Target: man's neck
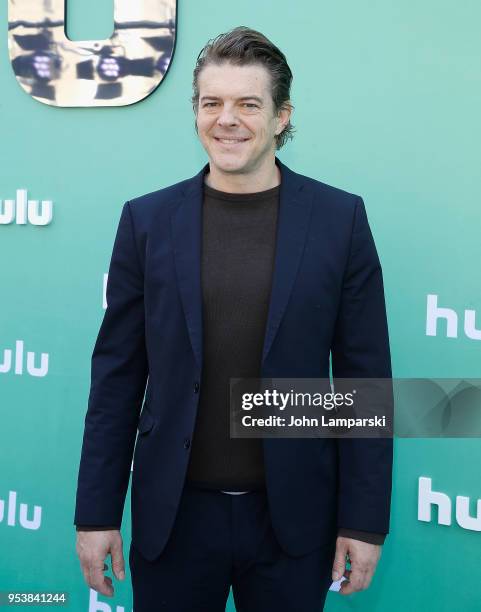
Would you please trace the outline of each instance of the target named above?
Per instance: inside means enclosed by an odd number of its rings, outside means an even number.
[[[205,177],[205,183],[210,187],[217,190],[229,193],[252,193],[264,191],[275,187],[279,185],[281,181],[281,174],[279,169],[275,163],[267,173],[264,168],[262,172],[258,172],[233,174],[219,171],[213,164],[210,164],[210,170]]]

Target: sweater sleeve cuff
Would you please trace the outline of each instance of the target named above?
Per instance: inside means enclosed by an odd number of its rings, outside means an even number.
[[[338,536],[354,539],[366,542],[371,544],[380,545],[384,544],[385,539],[387,534],[356,530],[349,529],[345,528],[338,528]]]
[[[120,530],[120,527],[116,526],[108,526],[88,525],[76,525],[76,531],[91,531],[112,530]]]

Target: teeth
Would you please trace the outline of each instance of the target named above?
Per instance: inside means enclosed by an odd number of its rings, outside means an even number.
[[[240,140],[238,139],[223,139],[219,138],[218,140],[223,143],[226,144],[232,144],[240,142],[241,142],[245,139]]]

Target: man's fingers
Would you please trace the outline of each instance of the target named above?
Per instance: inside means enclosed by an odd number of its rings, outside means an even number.
[[[346,547],[338,540],[336,547],[336,551],[332,571],[332,580],[336,581],[340,579],[344,573],[346,569]]]
[[[340,587],[339,592],[342,595],[349,595],[356,591],[355,590],[352,585],[350,581],[347,580],[342,582]]]
[[[125,576],[125,566],[122,548],[122,541],[119,537],[114,543],[111,550],[112,566],[112,570],[116,578],[120,580],[124,580]]]
[[[342,582],[339,592],[344,595],[348,595],[358,591],[363,590],[364,578],[363,574],[359,571],[351,570],[349,576],[348,580]]]
[[[91,563],[89,570],[89,586],[98,592],[106,596],[113,596],[113,590],[112,581],[110,577],[104,576],[102,567],[104,563],[93,562],[95,563]]]
[[[89,587],[105,595],[112,595],[113,593],[112,581],[110,577],[104,576],[103,571],[99,571],[98,561],[91,564],[84,560],[81,564],[81,568],[85,582]],[[108,565],[103,563],[103,570],[108,570]]]
[[[361,590],[366,589],[369,585],[372,579],[376,566],[376,564],[369,560],[365,560],[362,564],[360,563],[355,563],[354,566],[351,563],[351,570],[354,570],[359,578],[361,586]]]
[[[89,572],[88,567],[81,564],[81,568],[86,585],[87,584],[89,584],[90,576]]]
[[[345,574],[344,574],[347,580],[342,582],[340,589],[340,592],[345,595],[368,589],[372,579],[374,568],[369,566],[364,567],[355,567],[350,570],[346,570]]]

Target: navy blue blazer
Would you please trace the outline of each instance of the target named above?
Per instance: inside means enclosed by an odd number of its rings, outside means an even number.
[[[131,496],[132,542],[149,561],[162,552],[174,521],[186,474],[199,399],[203,348],[200,262],[203,185],[207,164],[195,177],[124,203],[111,257],[107,287],[107,306],[92,355],[91,382],[79,470],[74,524],[87,525],[120,525],[133,461]],[[331,357],[333,377],[391,377],[391,363],[381,267],[361,198],[294,172],[275,159],[282,174],[274,273],[262,355],[261,377],[328,378]],[[392,464],[392,439],[277,439],[263,439],[267,491],[273,527],[282,549],[297,557],[333,541],[339,527],[387,534],[389,528]]]

